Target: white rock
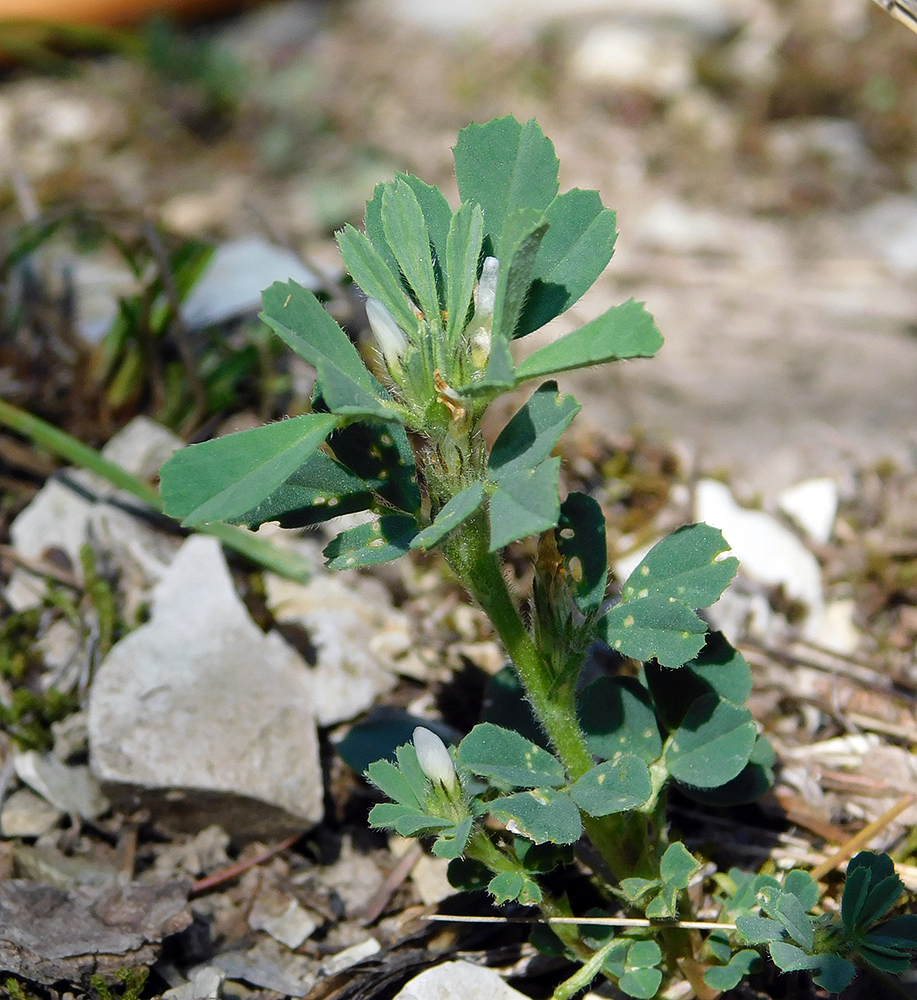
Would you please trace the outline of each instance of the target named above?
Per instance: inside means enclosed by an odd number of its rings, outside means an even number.
[[[408,982],[402,990],[395,996],[394,1000],[525,1000],[524,995],[506,984],[494,970],[463,961],[443,963],[425,971]]]
[[[683,39],[668,32],[657,32],[644,27],[606,22],[589,30],[570,54],[569,69],[573,78],[595,90],[636,90],[660,98],[667,98],[688,90],[695,81],[694,62],[690,48]]]
[[[303,585],[270,574],[266,576],[267,604],[279,622],[298,623],[307,630],[318,660],[309,672],[316,721],[326,726],[351,718],[371,707],[380,695],[394,688],[399,656],[410,652],[412,640],[408,618],[393,608],[387,590],[376,581],[365,578],[346,579],[322,572]]]
[[[106,481],[84,470],[76,469],[49,479],[32,501],[10,525],[11,544],[27,560],[40,560],[49,549],[59,549],[65,553],[77,577],[81,578],[80,549],[91,537],[95,543],[111,550],[119,564],[129,563],[149,583],[158,579],[174,552],[173,540],[108,501],[114,498],[133,507],[144,506],[135,497],[117,491]],[[102,455],[143,479],[152,477],[182,441],[166,429],[144,417],[135,419],[109,441],[102,450]],[[5,591],[6,598],[16,611],[39,606],[47,588],[42,577],[17,567]]]
[[[771,587],[781,586],[788,597],[798,600],[809,610],[803,627],[806,637],[814,640],[819,632],[824,606],[820,567],[814,556],[790,530],[766,513],[743,508],[737,504],[725,484],[711,480],[701,480],[696,487],[696,518],[720,529],[735,556],[739,559],[741,573],[759,583]]]
[[[668,253],[685,254],[711,253],[718,254],[730,254],[735,246],[731,222],[715,210],[699,208],[671,199],[663,199],[650,206],[638,223],[637,233],[642,243],[655,250]]]
[[[832,535],[836,518],[839,498],[837,483],[829,477],[821,477],[802,482],[781,492],[777,498],[777,504],[782,511],[792,518],[811,540],[819,544],[827,544]]]
[[[279,907],[269,892],[267,899],[263,893],[257,897],[249,915],[249,926],[254,930],[263,930],[280,943],[292,949],[299,948],[305,941],[321,925],[321,920],[299,904],[297,900],[287,895]]]
[[[214,966],[203,966],[191,971],[188,983],[167,990],[162,994],[163,1000],[215,1000],[220,997],[225,976],[224,971]]]
[[[411,880],[423,905],[434,905],[455,894],[456,890],[449,882],[447,872],[449,863],[446,859],[438,858],[425,854],[418,859],[411,872]]]
[[[342,950],[333,955],[328,957],[322,962],[321,969],[322,974],[329,976],[337,975],[381,951],[381,944],[373,937],[369,937],[363,941]]]
[[[247,313],[255,313],[260,309],[262,292],[274,282],[292,280],[314,291],[320,287],[321,281],[292,251],[272,244],[259,237],[248,236],[225,243],[217,248],[183,305],[182,312],[186,324],[194,329],[210,326]]]
[[[106,443],[102,450],[103,456],[141,479],[151,479],[176,450],[184,446],[183,440],[167,428],[142,415],[132,420]]]
[[[93,820],[106,811],[109,805],[96,780],[85,765],[68,766],[51,754],[42,755],[34,751],[23,751],[14,756],[15,771],[20,780],[48,801],[51,805],[65,813],[77,815],[84,819]]]
[[[846,655],[853,655],[859,647],[862,640],[862,634],[856,626],[854,621],[858,603],[852,599],[838,599],[826,602],[824,615],[817,641],[818,645],[834,652]]]
[[[265,635],[252,621],[235,590],[217,540],[194,535],[187,540],[154,593],[151,620],[116,644],[97,672],[89,698],[90,763],[98,779],[155,802],[163,817],[167,806],[190,825],[200,828],[215,821],[238,836],[275,836],[312,826],[322,818],[322,782],[312,704],[312,683],[302,658],[276,634]]]
[[[64,814],[48,802],[45,798],[26,788],[19,788],[6,798],[0,811],[0,835],[8,838],[39,837],[53,829]]]
[[[891,269],[905,276],[917,276],[917,197],[910,195],[889,195],[863,211],[859,217],[859,231],[866,242],[872,246]]]

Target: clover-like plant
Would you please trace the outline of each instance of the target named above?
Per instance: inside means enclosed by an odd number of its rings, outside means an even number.
[[[743,704],[752,689],[749,665],[721,634],[711,633],[697,611],[717,601],[737,569],[720,532],[704,524],[685,525],[655,546],[623,584],[619,599],[610,605],[604,517],[597,501],[583,493],[559,494],[560,459],[552,451],[580,407],[551,377],[565,371],[654,354],[663,340],[641,302],[628,301],[516,361],[510,345],[568,309],[595,281],[613,256],[616,218],[594,190],[558,191],[558,163],[552,145],[535,123],[503,118],[462,130],[454,151],[461,204],[454,211],[440,191],[409,175],[379,185],[366,209],[364,233],[348,226],[338,237],[344,264],[363,292],[379,354],[371,368],[314,296],[293,282],[273,284],[264,294],[263,320],[317,372],[311,413],[180,450],[161,470],[164,508],[190,526],[219,519],[254,527],[268,521],[303,527],[364,510],[370,518],[339,533],[324,550],[331,568],[362,568],[420,550],[437,549],[491,622],[506,650],[541,734],[541,743],[487,720],[474,727],[451,753],[423,728],[389,760],[372,763],[366,776],[390,801],[372,809],[371,824],[431,840],[433,853],[449,860],[454,885],[485,888],[496,901],[536,905],[547,917],[571,917],[570,904],[548,875],[583,846],[605,908],[587,916],[642,918],[645,924],[608,938],[607,929],[558,923],[554,942],[582,968],[554,993],[561,1000],[603,973],[630,996],[651,998],[685,974],[710,996],[755,968],[764,945],[780,968],[814,968],[824,985],[836,989],[856,961],[895,971],[915,947],[911,918],[875,923],[894,901],[886,861],[861,863],[851,879],[856,902],[844,902],[841,929],[805,915],[818,900],[811,879],[797,871],[784,881],[739,879],[724,901],[723,922],[739,911],[743,921],[700,941],[677,920],[692,916],[688,890],[703,866],[680,842],[669,840],[665,797],[672,786],[700,803],[720,805],[752,802],[771,784],[774,753]],[[529,616],[506,584],[501,560],[505,547],[534,534],[539,540]],[[496,398],[534,381],[535,387],[489,448],[481,431],[482,416]],[[620,653],[624,669],[581,687],[580,670],[596,640]]]

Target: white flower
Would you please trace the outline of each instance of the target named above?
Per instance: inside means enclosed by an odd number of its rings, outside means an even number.
[[[439,782],[448,790],[454,789],[457,784],[457,777],[452,759],[443,741],[429,729],[422,727],[416,727],[413,733],[413,742],[420,766],[426,776],[434,783]]]
[[[488,257],[484,260],[476,294],[475,312],[470,325],[471,359],[476,369],[483,371],[490,356],[492,331],[499,269],[499,263],[496,257]]]
[[[390,369],[394,367],[400,367],[399,360],[408,346],[407,338],[386,307],[381,301],[375,298],[369,297],[366,301],[365,306],[368,320],[372,331]]]
[[[491,256],[484,259],[482,270],[478,285],[476,300],[476,316],[480,322],[488,318],[492,319],[494,313],[496,293],[499,270],[499,263],[497,258]]]

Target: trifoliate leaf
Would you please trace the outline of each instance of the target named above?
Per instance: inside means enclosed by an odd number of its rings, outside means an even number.
[[[481,723],[473,728],[456,749],[456,762],[475,773],[512,787],[530,788],[543,786],[558,787],[566,783],[567,777],[563,765],[555,756],[517,733],[489,723]]]
[[[161,489],[165,512],[182,520],[187,527],[206,522],[238,518],[266,499],[303,465],[339,422],[340,418],[332,414],[309,414],[244,431],[178,450],[161,469]]]

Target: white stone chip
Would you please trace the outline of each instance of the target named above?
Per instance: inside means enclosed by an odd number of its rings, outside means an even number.
[[[381,946],[375,938],[369,936],[367,939],[349,947],[327,958],[322,962],[321,971],[325,976],[335,976],[381,951]]]
[[[64,814],[52,805],[44,798],[27,788],[19,788],[6,798],[0,811],[0,835],[9,838],[39,837],[53,829]]]
[[[304,585],[266,573],[267,604],[278,621],[299,623],[305,628],[316,651],[317,662],[309,671],[316,721],[324,727],[352,718],[371,707],[379,696],[393,689],[401,657],[410,658],[412,639],[408,618],[392,606],[388,591],[376,581],[368,579],[348,579],[321,572]]]
[[[65,813],[77,815],[86,820],[96,819],[108,809],[109,804],[102,792],[97,781],[85,765],[68,766],[51,754],[43,755],[35,751],[23,751],[14,756],[15,771],[20,780],[44,798],[54,807]]]
[[[208,536],[189,537],[154,592],[151,620],[116,644],[97,672],[89,698],[90,763],[98,779],[152,798],[162,810],[169,804],[192,825],[220,824],[232,833],[270,837],[315,825],[323,816],[323,789],[313,711],[313,687],[305,662],[278,634],[265,634],[253,623],[235,590],[218,542]]]
[[[804,635],[814,641],[819,635],[824,606],[820,566],[815,558],[794,533],[767,513],[744,508],[737,504],[727,486],[715,480],[701,480],[696,487],[696,519],[720,529],[734,556],[739,560],[741,573],[759,583],[769,587],[782,587],[787,596],[801,602],[808,611],[803,627]]]
[[[443,963],[425,971],[408,982],[402,990],[395,996],[394,1000],[470,1000],[525,1000],[524,994],[507,985],[494,970],[463,961]]]
[[[781,492],[777,498],[778,508],[794,520],[811,540],[819,544],[828,544],[833,533],[839,499],[837,483],[831,477],[820,477],[801,482]]]

